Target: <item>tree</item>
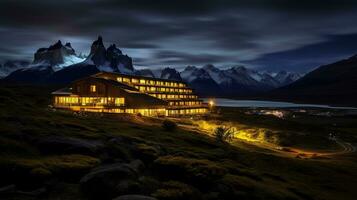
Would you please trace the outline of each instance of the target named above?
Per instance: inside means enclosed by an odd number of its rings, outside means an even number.
[[[221,127],[217,127],[214,131],[214,136],[217,141],[220,142],[224,143],[225,142],[229,142],[233,139],[234,135],[234,130],[232,128],[228,127],[220,126]]]

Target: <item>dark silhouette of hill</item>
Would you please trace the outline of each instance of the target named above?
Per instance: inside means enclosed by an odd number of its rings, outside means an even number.
[[[293,83],[275,90],[269,93],[268,96],[275,99],[297,101],[311,103],[317,103],[341,105],[357,106],[357,55],[331,64],[321,66],[306,75],[300,79]]]

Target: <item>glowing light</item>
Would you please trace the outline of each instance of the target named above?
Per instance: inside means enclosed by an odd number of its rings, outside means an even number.
[[[210,106],[211,107],[215,105],[213,104],[215,104],[213,100],[209,100],[209,102],[208,102]]]

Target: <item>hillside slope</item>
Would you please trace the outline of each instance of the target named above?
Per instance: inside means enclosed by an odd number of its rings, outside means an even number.
[[[161,126],[162,119],[148,118],[130,115],[106,115],[98,113],[74,113],[49,108],[50,92],[56,89],[43,86],[8,86],[0,85],[0,174],[0,199],[47,199],[51,200],[60,199],[74,200],[97,199],[109,200],[121,195],[134,194],[152,196],[159,200],[196,199],[205,200],[234,199],[353,199],[356,195],[357,166],[355,154],[333,160],[321,160],[317,159],[307,160],[283,157],[257,152],[244,143],[234,146],[216,142],[213,138],[180,128],[173,131],[164,130]],[[255,127],[267,125],[261,124],[272,120],[281,128],[286,128],[286,123],[281,123],[281,119],[271,118],[256,119],[229,109],[230,116],[245,121]],[[296,126],[313,130],[323,126],[297,125]],[[354,127],[355,121],[346,120],[347,124],[340,128]]]
[[[322,66],[307,74],[302,78],[291,84],[273,91],[268,95],[273,98],[278,99],[296,101],[300,101],[310,103],[317,103],[341,105],[357,106],[357,56],[353,56],[353,57],[330,64]]]

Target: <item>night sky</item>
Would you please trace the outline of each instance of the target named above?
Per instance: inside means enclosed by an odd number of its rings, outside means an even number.
[[[42,1],[30,0],[0,0],[0,61],[11,59],[32,60],[33,54],[39,47],[47,47],[60,39],[64,42],[71,42],[74,49],[79,53],[89,53],[91,43],[96,39],[98,35],[102,35],[106,46],[114,42],[125,53],[132,57],[137,68],[143,67],[158,68],[170,66],[181,69],[188,65],[202,66],[209,63],[221,68],[225,68],[237,65],[244,65],[251,68],[274,71],[283,70],[302,72],[308,71],[320,65],[351,56],[357,53],[357,1],[347,0],[234,0],[227,1],[221,0],[161,0],[157,1],[143,0],[46,0]]]

